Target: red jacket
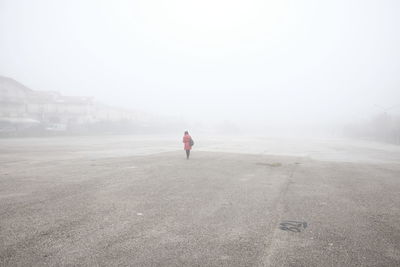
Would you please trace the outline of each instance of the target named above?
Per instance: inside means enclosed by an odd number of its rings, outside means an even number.
[[[192,148],[190,144],[191,136],[189,135],[184,135],[183,140],[184,146],[184,150],[191,150],[191,148]]]

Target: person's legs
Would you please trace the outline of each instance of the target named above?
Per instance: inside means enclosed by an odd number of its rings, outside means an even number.
[[[186,150],[187,159],[189,159],[190,154],[190,150]]]

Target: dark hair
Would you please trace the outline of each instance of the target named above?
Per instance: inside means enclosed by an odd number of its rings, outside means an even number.
[[[185,131],[184,134],[189,134],[188,131]]]

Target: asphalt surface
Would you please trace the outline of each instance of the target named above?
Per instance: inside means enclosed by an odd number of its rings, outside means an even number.
[[[393,160],[367,161],[319,160],[303,155],[275,155],[228,153],[193,150],[191,160],[186,160],[183,150],[155,153],[145,153],[146,149],[138,144],[152,144],[153,140],[140,140],[132,148],[141,152],[135,155],[103,153],[114,145],[91,146],[82,141],[82,149],[66,144],[64,139],[52,139],[38,145],[16,140],[2,141],[0,148],[0,266],[245,266],[400,266],[400,163]],[[396,146],[379,152],[387,159],[397,151]]]

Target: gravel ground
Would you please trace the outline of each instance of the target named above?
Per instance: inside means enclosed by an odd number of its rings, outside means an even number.
[[[88,137],[66,138],[0,140],[0,266],[63,266],[67,265],[94,266],[400,266],[400,163],[395,161],[399,151],[398,147],[356,144],[351,146],[338,142],[325,143],[331,154],[310,149],[305,154],[304,144],[295,151],[286,151],[288,155],[271,155],[278,145],[252,148],[249,143],[236,140],[236,148],[247,153],[214,152],[218,150],[232,150],[227,144],[212,140],[194,150],[190,160],[186,160],[183,152],[169,138]],[[350,156],[365,154],[355,160]]]

